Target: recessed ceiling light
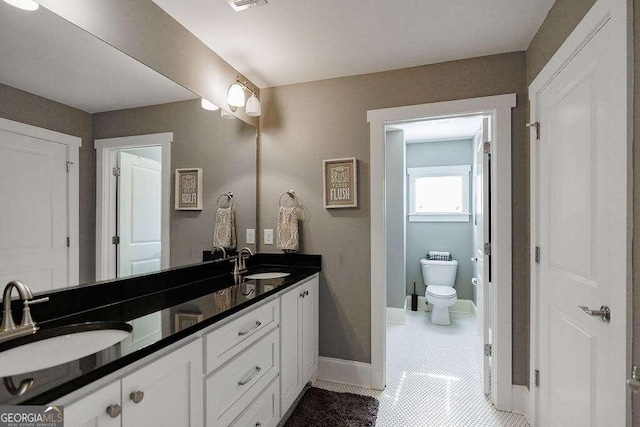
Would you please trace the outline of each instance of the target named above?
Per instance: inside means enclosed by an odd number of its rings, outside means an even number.
[[[265,5],[269,4],[267,0],[227,0],[228,2],[235,11],[240,11],[259,6]]]
[[[11,5],[20,9],[30,11],[34,11],[38,9],[39,5],[36,1],[32,0],[3,0],[7,3]]]

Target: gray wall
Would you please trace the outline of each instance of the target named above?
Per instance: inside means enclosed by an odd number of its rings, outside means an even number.
[[[82,146],[79,151],[79,211],[79,280],[81,284],[95,280],[95,157],[93,145],[91,122],[91,115],[83,111],[5,85],[0,84],[0,117],[6,119],[15,121],[75,136],[82,138]]]
[[[204,203],[202,211],[181,211],[171,210],[171,266],[178,266],[202,262],[202,251],[211,248],[213,227],[217,196],[230,190],[234,193],[239,248],[245,246],[246,228],[256,228],[256,198],[257,178],[256,167],[257,145],[255,128],[239,120],[226,120],[221,118],[219,112],[211,112],[201,108],[199,99],[146,107],[93,114],[93,134],[96,139],[165,132],[173,132],[174,138],[171,149],[171,170],[178,168],[203,168],[203,197]],[[172,184],[172,202],[174,197]],[[255,249],[253,244],[248,247]]]
[[[473,276],[473,264],[470,259],[473,255],[473,229],[472,216],[469,222],[411,222],[405,217],[407,230],[406,249],[406,293],[410,295],[413,291],[413,283],[417,282],[417,294],[425,296],[425,287],[419,262],[429,250],[450,251],[459,264],[455,284],[458,299],[473,299],[473,286],[470,281]],[[460,165],[473,165],[473,140],[462,140],[460,141],[443,141],[407,144],[406,153],[406,168]],[[472,206],[471,199],[471,190],[472,180],[470,179],[469,206]],[[404,176],[406,181],[408,190],[408,177]],[[409,201],[407,196],[407,211]]]
[[[640,0],[633,0],[633,28],[634,32],[633,45],[633,54],[635,58],[633,73],[634,78],[633,85],[633,106],[634,110],[633,129],[633,148],[630,154],[632,158],[633,190],[631,207],[633,211],[633,226],[636,234],[640,228],[640,193]],[[637,338],[640,334],[640,238],[634,236],[632,251],[632,294],[633,298],[632,305],[632,317],[633,327],[631,333],[636,338],[632,340],[633,358],[633,363],[638,364],[640,360],[640,339]],[[633,405],[633,426],[640,427],[640,395],[632,393]]]
[[[511,93],[518,93],[518,106],[512,112],[513,161],[517,167],[526,152],[524,119],[525,93],[525,52],[517,52],[391,71],[262,89],[263,110],[259,159],[259,183],[260,227],[275,228],[278,197],[285,190],[291,188],[296,190],[304,210],[301,226],[301,252],[323,254],[320,294],[320,355],[370,363],[371,342],[370,265],[369,128],[366,118],[366,110]],[[322,205],[322,159],[353,157],[359,158],[359,208],[325,210]],[[528,255],[517,257],[527,237],[527,221],[522,217],[514,214],[514,272],[527,266]],[[526,171],[514,167],[514,203],[526,206],[528,202],[521,186],[526,184]],[[514,356],[514,379],[517,384],[527,384],[527,354],[523,353]],[[518,280],[513,283],[514,309],[520,308],[515,302],[528,293],[528,280]],[[515,343],[518,336],[527,334],[526,325],[515,323],[513,332]],[[275,252],[275,246],[261,245],[260,251]]]
[[[406,233],[405,228],[406,222],[404,202],[405,196],[405,151],[404,130],[388,130],[386,134],[386,192],[387,196],[386,205],[387,249],[387,307],[404,308],[406,299],[405,285],[406,279],[406,248],[405,241]]]

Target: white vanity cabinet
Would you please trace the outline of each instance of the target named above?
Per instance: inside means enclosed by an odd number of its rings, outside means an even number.
[[[318,276],[315,277],[283,294],[280,299],[281,309],[281,417],[291,407],[305,386],[317,373],[318,359]]]
[[[198,339],[122,378],[65,407],[65,427],[203,427],[202,354],[202,341]]]

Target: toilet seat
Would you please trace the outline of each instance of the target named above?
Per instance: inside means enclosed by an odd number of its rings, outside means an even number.
[[[457,297],[457,292],[453,287],[447,286],[429,285],[426,289],[426,293],[431,296],[436,298],[443,299],[451,299]]]

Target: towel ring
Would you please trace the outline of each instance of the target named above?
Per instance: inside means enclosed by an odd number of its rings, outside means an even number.
[[[279,206],[282,207],[283,207],[282,200],[283,197],[287,195],[291,198],[294,204],[293,208],[294,207],[298,207],[298,203],[296,195],[294,191],[292,190],[290,190],[285,192],[280,196],[279,201]]]
[[[221,194],[217,199],[216,203],[219,208],[222,208],[220,201],[222,198],[226,198],[226,199],[229,204],[230,205],[226,207],[233,207],[233,203],[234,201],[232,192],[226,192],[228,193]]]

